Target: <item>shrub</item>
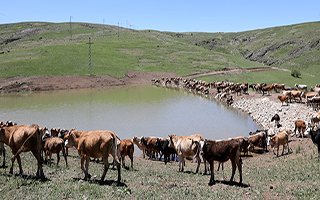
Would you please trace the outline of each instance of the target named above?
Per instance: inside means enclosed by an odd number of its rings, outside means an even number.
[[[291,76],[298,78],[300,78],[301,74],[300,71],[299,71],[295,69],[291,71]]]

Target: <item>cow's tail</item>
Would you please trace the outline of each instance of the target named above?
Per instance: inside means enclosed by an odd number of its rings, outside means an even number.
[[[113,140],[113,144],[114,160],[119,163],[120,163],[120,159],[121,157],[119,148],[120,142],[120,138],[115,134],[114,133],[112,138]]]
[[[192,140],[192,145],[195,144],[196,146],[196,150],[197,150],[194,156],[194,158],[197,158],[195,157],[200,156],[201,152],[201,146],[199,141]]]
[[[40,136],[40,132],[39,127],[36,127],[36,131],[34,133],[30,134],[28,138],[24,141],[20,148],[16,153],[13,158],[15,159],[24,149],[24,147],[27,141],[29,141],[29,139],[33,137],[35,134],[39,134],[39,138]],[[39,142],[40,142],[40,146],[41,145],[41,141],[36,141]]]

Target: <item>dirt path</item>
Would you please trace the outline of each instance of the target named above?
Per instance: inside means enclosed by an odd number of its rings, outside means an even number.
[[[279,68],[273,67],[258,67],[254,68],[236,68],[232,69],[228,68],[224,68],[223,70],[218,71],[214,71],[202,73],[197,73],[186,76],[185,78],[196,78],[213,75],[231,74],[237,73],[252,72],[269,71],[276,70],[280,70]]]

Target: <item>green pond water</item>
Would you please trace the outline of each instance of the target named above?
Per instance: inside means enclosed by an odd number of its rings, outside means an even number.
[[[235,136],[246,135],[251,131],[255,131],[258,127],[249,116],[243,113],[225,106],[217,102],[179,90],[160,88],[153,86],[119,87],[107,89],[94,89],[44,92],[34,93],[16,94],[4,95],[0,96],[0,120],[3,121],[11,120],[20,124],[30,124],[35,123],[41,126],[51,128],[63,128],[68,129],[75,128],[79,130],[112,130],[121,138],[130,138],[134,136],[153,136],[166,137],[170,134],[185,135],[189,135],[195,133],[200,133],[209,139],[222,139]]]

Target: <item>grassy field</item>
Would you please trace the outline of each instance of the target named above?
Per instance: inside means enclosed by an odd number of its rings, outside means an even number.
[[[186,172],[182,173],[178,171],[178,163],[174,162],[164,165],[164,163],[159,161],[153,161],[135,157],[134,164],[134,170],[130,170],[122,169],[122,184],[118,187],[115,181],[117,176],[116,170],[109,170],[104,182],[99,181],[102,171],[102,164],[91,162],[89,168],[93,178],[89,181],[82,181],[83,175],[80,169],[80,160],[75,150],[71,151],[71,155],[68,157],[69,167],[66,168],[63,158],[60,162],[59,166],[53,165],[51,166],[45,165],[44,170],[47,180],[43,181],[35,180],[34,176],[36,169],[36,165],[35,158],[29,153],[22,154],[22,162],[25,175],[21,176],[8,174],[9,168],[0,169],[0,190],[2,199],[112,199],[224,199],[317,199],[320,195],[319,187],[320,181],[319,166],[319,162],[316,158],[316,147],[312,143],[310,139],[303,139],[303,141],[296,140],[291,143],[292,153],[284,156],[275,157],[272,152],[260,155],[252,153],[253,157],[247,157],[243,158],[243,185],[231,184],[228,181],[231,174],[231,169],[230,162],[225,163],[224,171],[215,171],[215,177],[218,182],[213,186],[208,186],[209,175],[194,174],[195,168],[195,163],[186,162]],[[239,181],[238,171],[236,171],[235,181]],[[18,172],[18,167],[16,162],[15,174]],[[203,173],[203,165],[200,165],[201,171]],[[127,165],[130,160],[126,160]],[[55,162],[56,157],[53,156]]]
[[[210,82],[215,81],[221,81],[226,80],[234,82],[241,82],[256,83],[260,82],[271,83],[284,83],[288,86],[294,87],[295,84],[306,84],[310,87],[320,83],[320,79],[316,78],[320,76],[320,70],[317,70],[317,72],[311,74],[306,71],[301,73],[301,77],[300,78],[296,78],[292,76],[290,71],[281,71],[275,70],[277,71],[249,72],[233,74],[230,74],[216,75],[200,77],[197,79]]]

